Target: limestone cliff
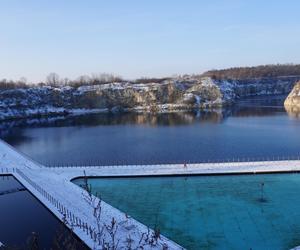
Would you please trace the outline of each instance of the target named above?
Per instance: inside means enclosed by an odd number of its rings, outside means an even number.
[[[254,95],[263,95],[286,94],[290,92],[296,82],[300,77],[288,77],[264,78],[241,80],[217,80],[207,77],[200,77],[186,76],[169,79],[159,83],[137,84],[133,82],[120,82],[98,85],[86,85],[78,87],[64,86],[57,88],[48,86],[40,87],[34,87],[22,89],[12,89],[0,91],[0,120],[32,117],[51,116],[88,113],[132,111],[137,112],[171,112],[181,110],[203,109],[208,108],[215,108],[233,104],[236,99]]]
[[[284,105],[288,113],[292,116],[300,117],[300,81],[296,83],[296,84],[286,99],[284,103]]]

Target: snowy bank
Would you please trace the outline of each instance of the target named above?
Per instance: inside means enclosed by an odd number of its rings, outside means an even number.
[[[228,105],[232,105],[237,99],[249,96],[264,95],[286,94],[290,92],[296,82],[300,77],[280,77],[260,78],[241,80],[217,80],[207,77],[191,77],[176,77],[157,83],[137,84],[133,82],[117,82],[99,85],[86,85],[78,87],[65,86],[59,87],[53,87],[47,86],[5,90],[0,90],[0,120],[41,117],[57,116],[78,115],[89,113],[116,112],[164,112],[211,108],[217,108]]]

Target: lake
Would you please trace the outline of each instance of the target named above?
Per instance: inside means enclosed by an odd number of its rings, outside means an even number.
[[[36,119],[4,122],[0,123],[0,137],[21,151],[27,154],[36,160],[47,165],[96,165],[172,163],[218,161],[237,159],[269,159],[281,157],[299,157],[300,141],[300,120],[288,114],[283,107],[284,96],[266,97],[262,96],[239,101],[235,106],[226,109],[162,114],[101,114],[62,118]]]

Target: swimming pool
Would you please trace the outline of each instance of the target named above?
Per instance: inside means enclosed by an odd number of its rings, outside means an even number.
[[[105,201],[125,212],[150,227],[160,229],[161,233],[180,244],[188,249],[288,249],[300,244],[300,174],[265,174],[262,175],[208,176],[180,177],[154,177],[132,178],[89,178],[88,182],[92,188],[92,192],[98,195]],[[73,182],[81,186],[84,179],[78,179]]]

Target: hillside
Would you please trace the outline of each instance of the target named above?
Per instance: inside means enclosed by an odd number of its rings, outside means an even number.
[[[264,78],[277,77],[296,76],[300,76],[300,64],[278,64],[276,65],[265,65],[250,67],[236,67],[227,69],[215,70],[211,70],[206,72],[202,74],[202,77],[210,77],[214,79],[221,80],[231,79],[232,80],[244,80],[254,78]]]
[[[157,83],[116,82],[104,84],[92,85],[84,85],[79,87],[65,86],[59,87],[45,86],[22,88],[8,89],[0,90],[0,120],[34,117],[75,115],[87,113],[112,112],[171,112],[185,110],[215,108],[233,104],[239,98],[250,96],[263,95],[288,94],[292,89],[295,83],[300,77],[293,76],[281,77],[275,77],[231,80],[219,80],[208,77],[202,77],[187,76],[167,79]]]
[[[293,116],[300,116],[300,81],[296,83],[296,84],[286,99],[284,103],[284,105],[288,113]]]

